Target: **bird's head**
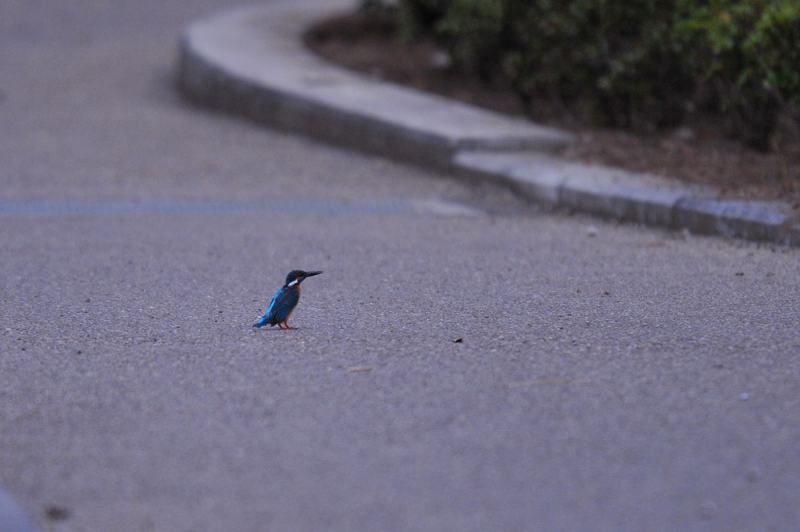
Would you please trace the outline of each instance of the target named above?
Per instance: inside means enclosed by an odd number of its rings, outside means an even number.
[[[308,272],[300,270],[293,270],[287,275],[286,280],[286,286],[292,287],[293,286],[299,285],[302,281],[308,277],[314,276],[323,273],[322,271],[310,271]]]

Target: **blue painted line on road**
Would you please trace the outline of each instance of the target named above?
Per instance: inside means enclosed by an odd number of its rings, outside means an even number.
[[[74,216],[165,215],[230,215],[255,214],[271,216],[290,215],[309,215],[338,216],[362,214],[412,214],[418,212],[413,202],[399,200],[342,202],[312,200],[261,202],[205,202],[183,201],[145,201],[141,202],[119,201],[51,201],[29,200],[0,200],[0,216],[47,216],[51,217]]]
[[[7,493],[0,489],[0,531],[19,532],[34,532],[38,530],[31,519],[17,502]]]

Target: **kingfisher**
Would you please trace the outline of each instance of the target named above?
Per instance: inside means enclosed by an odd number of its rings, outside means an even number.
[[[288,320],[291,314],[299,302],[300,294],[300,285],[306,278],[324,273],[321,271],[312,271],[308,272],[300,270],[292,270],[288,274],[284,285],[275,294],[266,312],[252,327],[260,328],[268,324],[272,326],[277,324],[279,328],[285,330],[296,329],[288,325]]]

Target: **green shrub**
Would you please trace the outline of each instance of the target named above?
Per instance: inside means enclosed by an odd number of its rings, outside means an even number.
[[[744,44],[744,49],[754,70],[758,71],[758,77],[765,82],[767,88],[777,91],[783,99],[796,105],[800,105],[800,2],[786,0],[768,6]]]
[[[448,8],[449,0],[403,0],[400,5],[400,14],[401,34],[404,39],[415,39],[422,35],[435,35],[436,24],[446,15]]]
[[[514,9],[512,29],[518,47],[511,54],[510,72],[515,84],[526,99],[534,102],[539,94],[561,97],[568,105],[578,99],[587,102],[597,117],[607,124],[622,126],[670,125],[680,121],[684,109],[683,102],[692,89],[691,79],[680,57],[680,51],[669,39],[671,24],[670,3],[658,0],[632,0],[625,2],[598,0],[576,0],[565,2],[505,0]]]
[[[685,59],[694,73],[696,81],[703,89],[703,100],[698,102],[704,107],[723,116],[729,133],[759,147],[766,147],[776,123],[780,102],[777,94],[764,84],[762,71],[753,63],[752,58],[745,50],[745,44],[755,27],[769,0],[712,0],[704,5],[688,0],[680,1],[674,39],[680,42],[686,52]]]
[[[436,23],[435,28],[438,34],[447,44],[453,60],[463,68],[473,71],[487,81],[497,66],[497,59],[502,56],[506,47],[504,40],[506,26],[504,18],[504,2],[488,2],[484,0],[453,0],[444,16]]]
[[[535,116],[537,101],[559,99],[566,105],[588,110],[598,121],[610,125],[634,127],[672,126],[680,122],[688,108],[698,106],[725,116],[732,132],[754,144],[766,147],[782,105],[800,102],[800,4],[797,0],[402,0],[401,23],[405,36],[431,35],[447,47],[457,67],[476,72],[486,80],[500,74],[506,77]]]

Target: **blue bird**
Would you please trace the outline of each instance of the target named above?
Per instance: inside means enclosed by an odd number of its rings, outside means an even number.
[[[300,295],[300,285],[306,278],[324,273],[321,271],[314,271],[308,272],[300,270],[293,270],[287,275],[285,284],[275,294],[266,312],[253,326],[259,328],[268,324],[271,326],[278,325],[279,329],[296,329],[288,325],[288,320],[299,301]]]

